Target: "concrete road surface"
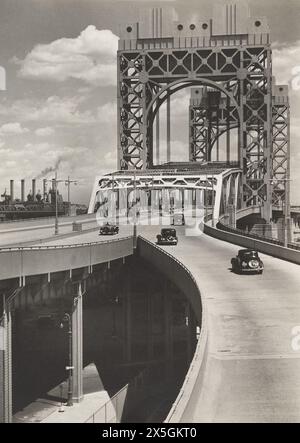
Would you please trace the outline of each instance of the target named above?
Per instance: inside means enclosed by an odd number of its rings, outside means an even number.
[[[181,419],[186,422],[300,422],[300,352],[292,349],[292,329],[300,323],[300,277],[299,266],[261,254],[265,267],[264,275],[238,275],[231,272],[230,261],[239,248],[233,245],[214,239],[203,234],[199,237],[184,237],[184,228],[179,228],[179,241],[178,246],[163,247],[187,266],[195,276],[208,309],[209,349],[207,366],[203,386],[200,380],[196,381],[195,390]],[[154,241],[156,232],[152,229],[143,236]]]

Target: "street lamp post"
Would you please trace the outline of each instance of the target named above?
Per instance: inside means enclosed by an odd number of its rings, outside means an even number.
[[[55,179],[51,180],[54,186],[55,198],[55,229],[54,231],[55,235],[59,235],[58,211],[58,183],[65,182],[65,185],[68,186],[68,214],[70,217],[70,211],[71,207],[70,200],[70,184],[74,183],[76,186],[78,182],[75,180],[70,180],[70,179],[69,175],[67,180],[63,179],[58,180],[57,176],[57,172],[55,172]],[[49,181],[45,179],[46,184]]]
[[[67,322],[68,326],[68,332],[67,330],[68,336],[68,366],[66,366],[66,370],[68,371],[68,389],[67,406],[73,406],[73,369],[74,369],[72,365],[72,319],[70,315],[71,314],[65,313],[62,322],[60,326],[63,330],[64,326],[64,322]]]
[[[58,185],[57,187],[58,182],[57,177],[57,172],[55,172],[55,182],[54,180],[55,186],[55,235],[58,235],[59,231],[58,224],[58,195],[57,190],[58,192]]]
[[[71,209],[70,192],[70,185],[72,184],[77,185],[77,180],[70,180],[70,179],[69,175],[67,180],[65,180],[65,184],[68,188],[68,216],[72,215],[71,214]]]

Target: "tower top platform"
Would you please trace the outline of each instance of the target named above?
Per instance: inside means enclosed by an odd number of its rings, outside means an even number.
[[[127,41],[138,41],[145,44],[154,39],[162,39],[166,45],[173,42],[173,47],[178,46],[178,39],[187,38],[201,38],[205,42],[217,40],[222,38],[247,36],[247,45],[250,37],[254,45],[269,42],[269,27],[266,17],[251,16],[247,2],[241,1],[237,3],[215,5],[210,15],[195,11],[192,18],[181,19],[173,7],[160,7],[145,9],[141,10],[137,22],[120,24],[119,33],[120,38],[119,45],[119,50],[130,49]],[[199,46],[199,39],[196,44]]]

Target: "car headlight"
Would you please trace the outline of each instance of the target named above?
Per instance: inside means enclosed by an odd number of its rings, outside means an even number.
[[[256,260],[250,260],[249,263],[249,267],[252,268],[257,268],[259,266],[259,262]]]

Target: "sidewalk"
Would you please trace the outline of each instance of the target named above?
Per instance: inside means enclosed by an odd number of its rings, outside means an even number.
[[[55,387],[54,389],[48,392],[45,398],[40,398],[27,406],[13,416],[13,423],[83,423],[97,411],[106,403],[111,399],[104,388],[95,365],[91,364],[83,370],[83,386],[84,398],[82,402],[76,403],[70,407],[61,404],[60,397],[60,386]],[[66,390],[67,383],[64,382],[64,393]]]

